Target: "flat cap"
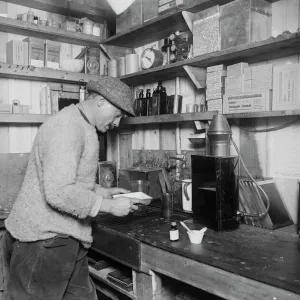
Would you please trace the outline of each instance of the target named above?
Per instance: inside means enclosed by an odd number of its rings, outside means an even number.
[[[136,116],[133,109],[133,101],[134,101],[130,87],[123,82],[119,79],[114,77],[106,76],[100,76],[97,81],[89,81],[87,85],[87,92],[94,92],[101,95],[108,101],[115,106],[132,116]]]

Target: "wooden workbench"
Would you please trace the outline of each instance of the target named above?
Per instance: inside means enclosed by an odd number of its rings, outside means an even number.
[[[161,218],[159,212],[152,211],[145,217],[135,217],[131,216],[120,218],[105,215],[99,218],[94,225],[94,240],[93,249],[131,267],[139,272],[144,272],[148,270],[171,277],[226,299],[235,300],[247,299],[252,300],[300,300],[300,249],[296,233],[280,231],[271,231],[242,224],[239,229],[231,232],[215,232],[211,230],[207,230],[201,245],[194,245],[189,242],[185,229],[180,226],[180,240],[176,242],[169,242],[169,224]],[[179,214],[173,218],[177,221],[184,220],[192,216]],[[190,219],[190,227],[202,229],[201,224],[194,224]],[[152,299],[160,299],[157,295]]]

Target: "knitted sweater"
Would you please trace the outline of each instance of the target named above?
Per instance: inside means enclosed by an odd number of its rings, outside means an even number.
[[[5,226],[15,239],[25,242],[29,242],[51,238],[60,233],[69,235],[82,242],[85,247],[89,247],[92,242],[91,218],[96,215],[101,205],[102,198],[96,194],[97,186],[95,182],[99,150],[98,139],[95,128],[86,122],[75,105],[71,105],[50,118],[40,127],[31,151],[25,176],[19,193],[9,216],[5,222]]]

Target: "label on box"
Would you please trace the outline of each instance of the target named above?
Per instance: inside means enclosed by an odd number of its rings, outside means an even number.
[[[267,91],[260,93],[246,93],[235,95],[224,95],[223,108],[224,113],[232,113],[251,112],[266,111],[270,111],[271,102],[272,98],[272,91]]]
[[[58,69],[59,68],[60,52],[60,47],[55,45],[47,44],[47,53],[46,66],[54,69]]]
[[[272,106],[273,110],[280,110],[295,109],[300,108],[300,101],[298,96],[298,92],[300,81],[300,64],[293,65],[289,65],[281,67],[274,67],[274,95],[273,102]]]

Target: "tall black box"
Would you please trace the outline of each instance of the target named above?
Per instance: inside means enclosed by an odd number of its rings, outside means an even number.
[[[239,205],[238,164],[238,157],[234,156],[224,156],[220,157],[203,155],[192,155],[192,200],[193,216],[194,220],[216,231],[234,230],[239,227],[238,213]]]

